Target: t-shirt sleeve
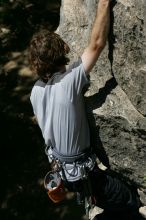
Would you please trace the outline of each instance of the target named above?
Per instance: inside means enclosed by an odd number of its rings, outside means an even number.
[[[64,76],[62,81],[61,84],[64,90],[67,94],[71,101],[75,100],[81,93],[85,85],[89,84],[89,80],[86,75],[83,64],[81,58],[77,61],[78,62],[73,63],[68,69]]]

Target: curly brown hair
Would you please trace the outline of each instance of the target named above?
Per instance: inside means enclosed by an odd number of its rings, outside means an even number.
[[[31,67],[34,73],[36,73],[42,80],[46,82],[53,74],[59,70],[59,67],[63,66],[68,64],[69,60],[70,59],[65,56],[69,53],[70,49],[68,45],[63,41],[59,35],[53,32],[51,32],[47,30],[41,30],[33,36],[31,41],[30,44],[29,58]]]

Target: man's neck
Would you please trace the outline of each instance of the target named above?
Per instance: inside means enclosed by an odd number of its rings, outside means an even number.
[[[64,65],[65,66],[60,66],[58,69],[59,72],[64,73],[66,70],[66,66]]]

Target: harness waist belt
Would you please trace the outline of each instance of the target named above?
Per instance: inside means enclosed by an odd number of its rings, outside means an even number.
[[[57,152],[57,150],[53,148],[52,151],[52,155],[56,158],[58,159],[62,162],[70,163],[77,162],[75,161],[81,162],[87,159],[91,153],[91,148],[88,148],[84,151],[86,152],[83,152],[77,155],[66,156],[61,154]]]

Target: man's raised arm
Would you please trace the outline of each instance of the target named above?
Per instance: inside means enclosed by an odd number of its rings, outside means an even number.
[[[95,64],[101,52],[105,46],[109,30],[110,22],[110,4],[111,0],[99,0],[96,17],[94,23],[88,47],[86,48],[81,57],[85,70],[86,74],[88,74],[91,70]]]

